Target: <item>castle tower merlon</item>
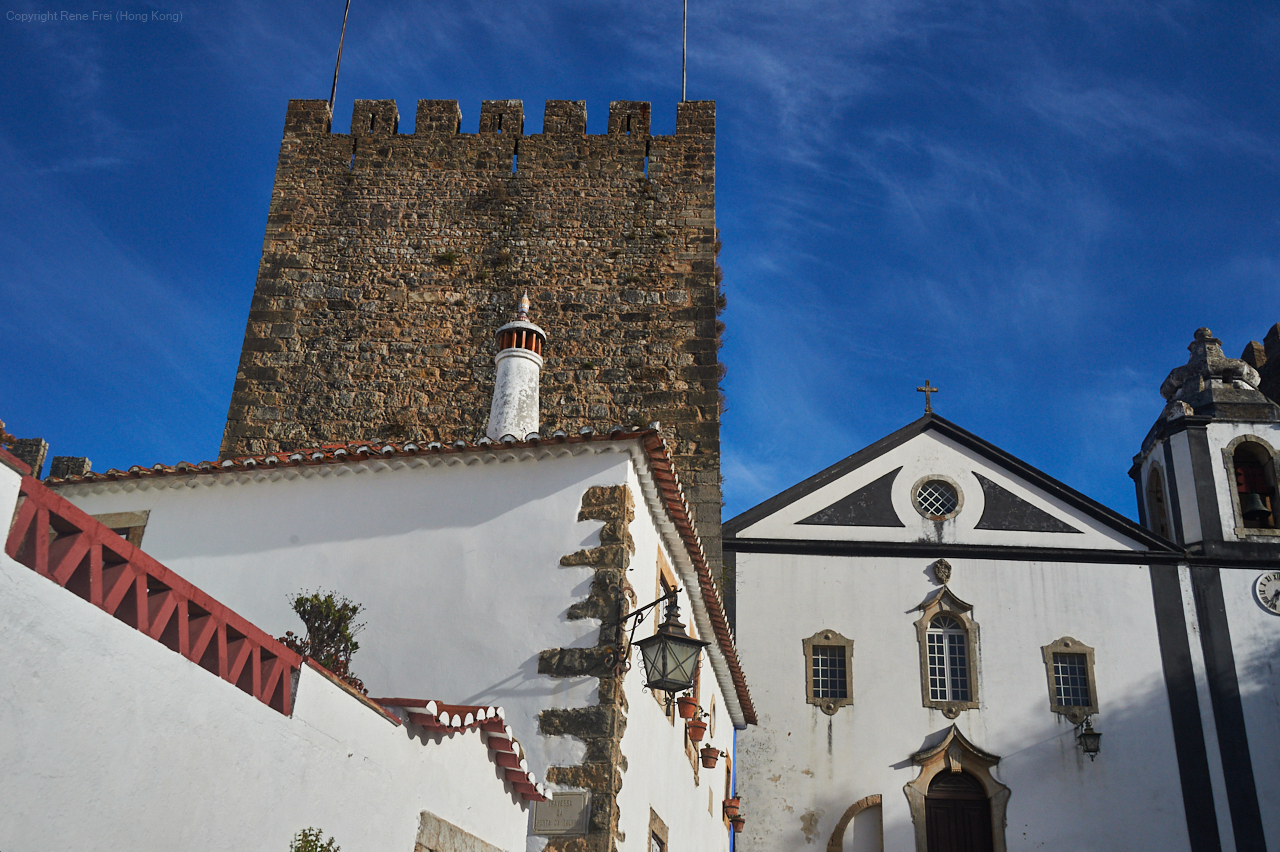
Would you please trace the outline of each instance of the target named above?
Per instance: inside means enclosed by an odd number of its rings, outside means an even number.
[[[330,132],[332,117],[328,102],[324,100],[291,99],[287,107],[284,130],[285,137],[301,134],[326,134]]]
[[[715,101],[683,101],[677,105],[677,135],[693,135],[702,134],[714,136],[715,130]]]
[[[351,130],[352,136],[380,136],[393,135],[398,134],[399,114],[396,102],[392,100],[355,100],[353,108]]]
[[[548,100],[545,104],[543,134],[551,136],[582,136],[586,135],[587,114],[585,101]]]
[[[522,100],[495,100],[482,102],[480,116],[479,135],[501,135],[519,136],[523,135],[524,117]]]
[[[353,107],[351,135],[399,135],[399,112],[395,99],[382,100],[356,100]],[[470,135],[461,133],[462,113],[457,100],[418,100],[413,135]],[[327,100],[291,99],[287,108],[284,129],[285,136],[323,134],[332,133],[332,117]],[[642,140],[651,136],[651,103],[642,101],[615,101],[610,103],[606,136],[632,136]],[[521,100],[482,101],[479,128],[480,135],[524,135],[524,109]],[[586,136],[587,113],[585,101],[549,100],[545,104],[543,136]],[[677,136],[704,135],[712,142],[715,132],[715,101],[684,101],[677,105]]]
[[[521,440],[539,431],[540,415],[539,388],[546,334],[539,326],[528,321],[529,300],[526,294],[521,300],[517,319],[502,326],[496,332],[499,350],[495,358],[496,373],[494,391],[486,433],[491,440],[500,440],[509,435]]]
[[[651,106],[650,102],[632,101],[615,101],[610,103],[607,131],[609,135],[626,135],[642,138],[650,136],[651,116]]]
[[[454,100],[425,100],[418,100],[414,134],[418,136],[433,135],[456,135],[460,134],[462,116],[458,101]]]

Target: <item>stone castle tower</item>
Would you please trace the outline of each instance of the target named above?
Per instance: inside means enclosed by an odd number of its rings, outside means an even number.
[[[512,317],[521,291],[529,290],[532,316],[552,337],[542,377],[542,433],[662,422],[709,556],[720,563],[718,288],[714,194],[714,102],[681,102],[674,136],[651,136],[648,102],[613,102],[606,135],[587,135],[584,102],[547,101],[543,134],[524,136],[521,101],[484,101],[477,134],[460,134],[461,114],[457,101],[419,101],[414,134],[400,134],[395,101],[355,101],[350,134],[333,134],[327,101],[295,99],[288,107],[260,266],[221,450],[222,458],[350,441],[474,439],[484,433],[494,382],[494,332]]]

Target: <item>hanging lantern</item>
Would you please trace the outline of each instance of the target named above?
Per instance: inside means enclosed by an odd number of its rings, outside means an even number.
[[[1084,754],[1088,755],[1091,761],[1093,760],[1100,751],[1100,742],[1102,735],[1101,733],[1093,730],[1090,720],[1087,717],[1083,722],[1077,734],[1077,740]]]
[[[679,619],[678,606],[673,598],[667,608],[666,617],[655,634],[635,643],[641,652],[646,672],[646,687],[671,693],[680,692],[692,688],[697,669],[700,651],[711,643],[689,637]]]

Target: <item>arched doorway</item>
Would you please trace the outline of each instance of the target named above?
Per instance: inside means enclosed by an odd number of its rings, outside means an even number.
[[[993,777],[991,771],[1000,761],[999,757],[976,747],[966,739],[956,726],[952,724],[940,742],[911,756],[911,761],[920,767],[920,774],[902,788],[909,802],[915,837],[915,852],[1006,852],[1004,831],[1010,790]],[[955,819],[959,821],[959,829],[948,828]]]
[[[991,806],[983,786],[977,778],[965,772],[945,772],[937,774],[929,785],[926,797],[927,852],[994,852]]]

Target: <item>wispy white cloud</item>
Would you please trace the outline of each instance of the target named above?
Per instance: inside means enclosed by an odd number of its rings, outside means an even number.
[[[1025,83],[1018,93],[1023,104],[1034,114],[1106,154],[1150,151],[1179,164],[1186,163],[1190,156],[1206,149],[1226,153],[1242,153],[1274,161],[1273,150],[1266,140],[1213,113],[1212,109],[1185,93],[1157,89],[1135,80],[1112,80],[1090,83],[1059,73]]]

